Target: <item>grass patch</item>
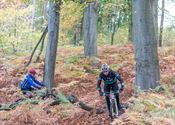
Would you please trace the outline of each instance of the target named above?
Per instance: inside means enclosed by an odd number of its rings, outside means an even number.
[[[162,110],[158,110],[151,113],[152,116],[163,118],[170,118],[175,120],[175,108],[167,108],[169,109]]]
[[[70,63],[74,64],[78,63],[78,62],[80,59],[80,57],[76,55],[71,55],[73,56],[70,56],[65,59],[65,63],[70,64]]]
[[[69,103],[69,102],[66,97],[61,93],[63,92],[59,92],[57,96],[59,97],[60,103],[64,104],[65,103]]]
[[[173,97],[174,95],[174,94],[172,90],[172,87],[168,85],[164,85],[166,96],[167,94],[169,98],[175,98]]]
[[[151,111],[156,109],[157,107],[156,106],[152,101],[148,100],[144,99],[146,100],[143,100],[142,102],[146,107],[148,111]]]

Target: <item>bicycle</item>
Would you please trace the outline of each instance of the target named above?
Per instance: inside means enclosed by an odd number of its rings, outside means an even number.
[[[26,98],[29,98],[40,97],[41,99],[45,99],[51,97],[51,98],[56,99],[57,98],[56,95],[52,94],[54,93],[49,93],[48,88],[47,87],[43,87],[43,88],[35,90],[36,91],[31,91],[23,90],[22,93]]]
[[[117,101],[115,95],[116,93],[120,93],[123,91],[117,90],[117,91],[103,92],[102,93],[101,97],[102,95],[103,97],[105,92],[105,95],[109,97],[110,99],[110,110],[111,114],[110,115],[111,119],[119,117],[119,110],[117,105]],[[113,96],[110,96],[111,95]]]

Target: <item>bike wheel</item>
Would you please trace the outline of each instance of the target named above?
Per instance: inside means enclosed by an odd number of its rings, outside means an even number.
[[[119,114],[118,109],[117,103],[115,99],[112,99],[111,102],[111,109],[113,117],[118,117]]]

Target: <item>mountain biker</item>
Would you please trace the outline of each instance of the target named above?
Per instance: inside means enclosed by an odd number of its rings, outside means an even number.
[[[103,96],[103,93],[101,89],[101,83],[103,79],[104,83],[104,91],[106,100],[109,113],[109,116],[112,117],[112,114],[110,110],[110,91],[112,88],[113,93],[114,92],[117,103],[117,106],[120,112],[122,109],[120,103],[119,94],[119,90],[120,92],[124,90],[124,82],[122,78],[121,78],[119,74],[118,74],[112,70],[111,70],[107,64],[102,64],[101,71],[101,72],[98,78],[97,88],[99,92],[99,95],[102,96]],[[117,83],[117,80],[119,80],[121,84],[120,90]]]
[[[45,87],[45,85],[37,80],[35,78],[36,72],[34,68],[30,68],[32,69],[29,69],[28,73],[25,78],[20,84],[20,88],[24,95],[25,94],[28,96],[26,97],[32,98],[32,93],[30,93],[34,90],[37,90],[43,88],[41,87]]]

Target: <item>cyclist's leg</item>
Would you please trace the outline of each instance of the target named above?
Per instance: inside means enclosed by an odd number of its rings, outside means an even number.
[[[119,84],[116,83],[112,84],[112,89],[114,92],[117,103],[117,106],[120,111],[121,107],[119,95],[119,90],[118,92],[119,88],[118,90],[118,85]]]
[[[108,110],[109,112],[110,117],[111,115],[111,111],[110,104],[111,106],[110,101],[110,85],[106,84],[105,83],[104,88],[105,96]]]
[[[29,98],[32,98],[33,96],[32,91],[26,90],[22,90],[22,93]]]

